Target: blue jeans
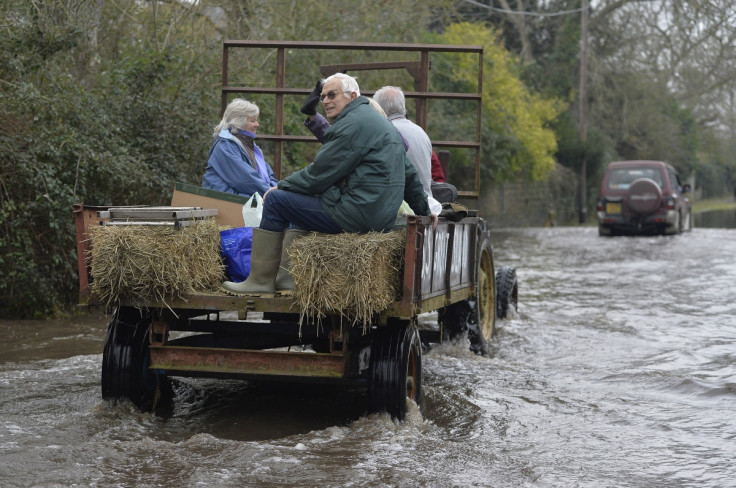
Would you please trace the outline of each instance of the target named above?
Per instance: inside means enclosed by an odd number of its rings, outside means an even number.
[[[322,233],[337,234],[343,231],[325,211],[319,197],[301,194],[284,190],[272,190],[268,194],[264,202],[262,217],[260,228],[268,231],[281,232],[290,227],[308,231],[314,231]]]

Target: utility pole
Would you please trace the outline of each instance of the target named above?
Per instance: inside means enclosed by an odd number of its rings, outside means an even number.
[[[583,148],[585,148],[587,135],[586,108],[587,97],[586,90],[587,73],[588,21],[588,0],[582,0],[581,23],[581,37],[580,58],[581,62],[580,73],[579,101],[580,109],[580,138]],[[580,196],[579,223],[585,223],[587,219],[587,200],[586,196],[587,192],[587,155],[585,150],[581,164],[580,179]]]

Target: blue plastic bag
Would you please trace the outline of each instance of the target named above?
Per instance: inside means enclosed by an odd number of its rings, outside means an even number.
[[[221,252],[226,271],[230,281],[237,282],[242,282],[247,278],[250,272],[253,228],[251,227],[240,227],[221,231]]]

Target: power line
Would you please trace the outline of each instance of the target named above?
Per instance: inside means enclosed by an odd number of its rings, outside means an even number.
[[[521,15],[543,17],[551,17],[576,13],[581,13],[586,7],[549,13],[543,13],[519,11],[507,10],[483,4],[474,0],[462,0],[476,6],[482,7],[495,12],[513,15]]]

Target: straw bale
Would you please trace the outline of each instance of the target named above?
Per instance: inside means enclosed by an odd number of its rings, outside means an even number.
[[[365,234],[348,233],[329,235],[313,233],[296,240],[288,251],[291,258],[291,268],[295,284],[294,294],[300,309],[301,316],[315,316],[318,320],[329,314],[337,314],[347,319],[353,325],[362,325],[364,332],[374,315],[384,310],[401,295],[401,270],[403,265],[405,238],[405,230],[384,233],[372,232]]]
[[[216,288],[224,279],[224,268],[221,257],[219,228],[214,219],[206,219],[178,229],[168,226],[98,226],[90,230],[92,244],[90,253],[92,282],[91,289],[104,303],[110,305],[122,297],[133,300],[158,301],[164,304],[169,300],[182,298],[185,294]]]

